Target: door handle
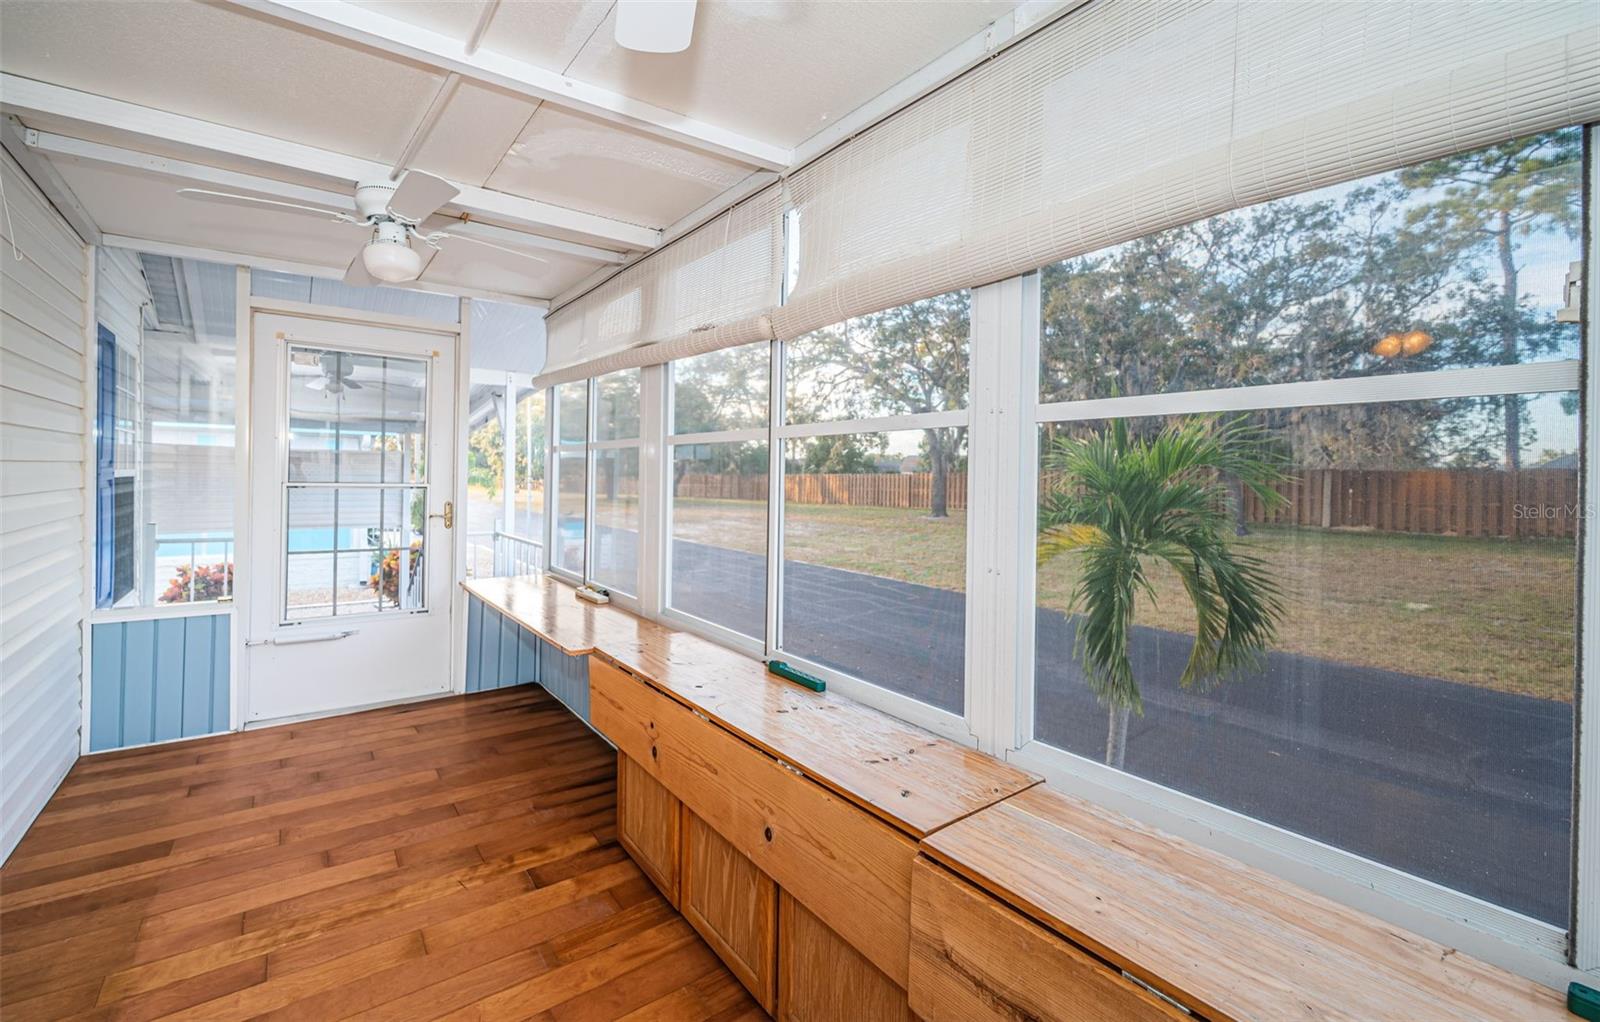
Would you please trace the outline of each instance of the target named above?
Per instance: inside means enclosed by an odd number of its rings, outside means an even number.
[[[324,634],[255,640],[246,640],[245,647],[253,647],[271,644],[281,646],[295,645],[339,640],[358,634],[358,629],[348,629],[338,632]]]
[[[429,519],[438,518],[442,519],[444,527],[448,530],[453,529],[453,501],[447,500],[444,505],[443,512],[430,514]]]

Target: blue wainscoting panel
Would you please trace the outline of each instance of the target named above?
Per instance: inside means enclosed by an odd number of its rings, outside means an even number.
[[[472,692],[486,691],[520,684],[539,683],[583,720],[589,720],[589,692],[586,657],[569,656],[474,597],[469,597],[468,608],[466,662],[466,691]]]
[[[91,698],[90,747],[92,752],[227,730],[230,721],[229,690],[230,613],[95,623],[90,671]]]
[[[535,636],[539,649],[540,668],[544,687],[585,722],[590,722],[590,689],[587,670],[588,656],[570,656]]]

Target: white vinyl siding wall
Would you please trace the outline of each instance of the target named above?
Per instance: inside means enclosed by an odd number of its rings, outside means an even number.
[[[0,215],[0,734],[0,862],[7,858],[79,754],[86,534],[84,488],[91,483],[86,457],[85,391],[90,362],[85,320],[88,279],[88,249],[8,155],[0,153],[0,168],[9,215]]]

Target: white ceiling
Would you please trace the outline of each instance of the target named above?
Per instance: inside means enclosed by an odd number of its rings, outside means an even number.
[[[720,147],[662,126],[677,114],[692,119],[703,133],[725,132],[785,152],[979,32],[1011,8],[1010,0],[944,0],[926,3],[795,0],[700,0],[692,48],[679,55],[638,55],[614,45],[610,0],[372,0],[314,5],[366,17],[368,10],[461,42],[470,38],[490,9],[478,54],[515,60],[662,111],[654,123],[623,124],[466,76],[452,79],[433,57],[404,57],[382,39],[355,41],[228,3],[209,0],[5,0],[0,7],[0,72],[138,105],[387,166],[402,157],[432,105],[440,108],[406,165],[487,190],[453,205],[476,219],[631,256],[639,253],[640,228],[664,229],[742,182],[758,168]],[[358,229],[301,217],[190,202],[175,195],[185,181],[100,162],[50,157],[60,176],[101,230],[112,235],[330,267],[344,266],[364,238]],[[227,138],[186,139],[149,118],[98,114],[74,94],[57,104],[20,107],[0,91],[0,106],[30,128],[287,183],[348,194],[355,176],[262,158]],[[543,264],[449,243],[423,279],[429,284],[547,300],[608,265],[600,258],[549,252]],[[596,215],[574,223],[561,209]],[[518,199],[562,208],[517,206]]]
[[[745,2],[701,2],[696,18],[693,45],[682,54],[655,55],[631,52],[615,45],[612,13],[573,62],[571,75],[750,136],[792,147],[910,74],[1015,6],[1006,2],[898,2],[891,0],[800,2],[749,0]]]
[[[585,209],[638,224],[660,227],[670,223],[741,181],[751,170],[739,164],[554,106],[545,104],[535,113],[520,137],[508,148],[488,183],[489,187],[517,194],[533,195],[561,205]]]

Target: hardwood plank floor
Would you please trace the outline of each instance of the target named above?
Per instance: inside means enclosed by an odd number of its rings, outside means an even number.
[[[616,841],[614,752],[542,689],[525,686],[80,759],[0,873],[0,1015],[8,1022],[38,1019],[240,1019],[717,1020],[765,1017],[729,972],[623,852]]]

